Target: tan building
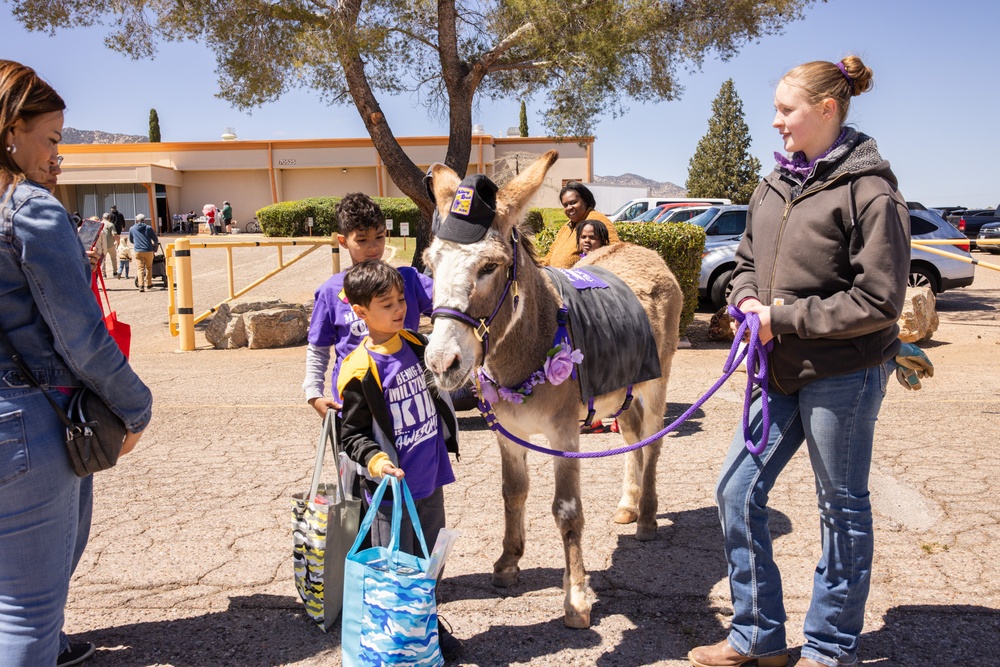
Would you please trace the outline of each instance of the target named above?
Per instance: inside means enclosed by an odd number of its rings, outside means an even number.
[[[107,212],[114,203],[130,224],[138,212],[161,221],[161,230],[175,214],[201,213],[203,205],[230,202],[241,228],[259,209],[273,203],[317,196],[341,196],[358,190],[372,196],[395,197],[404,195],[391,181],[370,139],[338,139],[65,145],[59,147],[64,159],[56,195],[68,210],[87,217]],[[484,173],[498,179],[514,174],[550,148],[561,153],[533,204],[539,206],[558,206],[558,190],[569,180],[591,181],[593,174],[593,137],[559,139],[546,137],[498,137],[474,133],[468,173]],[[405,137],[397,140],[409,156],[422,169],[445,158],[448,137]]]

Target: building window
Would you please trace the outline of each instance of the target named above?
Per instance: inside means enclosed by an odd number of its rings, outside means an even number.
[[[118,210],[127,221],[133,221],[136,215],[141,213],[152,219],[149,204],[148,192],[144,186],[136,184],[113,184],[109,185],[80,185],[76,186],[77,198],[77,211],[85,218],[93,216],[101,217],[103,213],[109,212],[112,205],[116,205]]]

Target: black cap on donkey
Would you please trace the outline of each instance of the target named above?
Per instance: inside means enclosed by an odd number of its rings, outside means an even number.
[[[492,225],[496,214],[496,203],[497,185],[486,176],[481,173],[464,178],[457,189],[448,214],[439,224],[434,231],[435,237],[463,244],[475,243],[482,239]]]

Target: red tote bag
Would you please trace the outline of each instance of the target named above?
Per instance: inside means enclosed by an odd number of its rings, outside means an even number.
[[[116,312],[111,309],[110,302],[101,270],[94,271],[94,280],[93,284],[98,303],[101,307],[104,322],[111,336],[116,342],[127,360],[130,354],[131,326],[118,320]],[[103,291],[104,297],[107,304],[107,314],[104,314],[104,306],[96,289],[98,280],[100,283],[100,290]]]

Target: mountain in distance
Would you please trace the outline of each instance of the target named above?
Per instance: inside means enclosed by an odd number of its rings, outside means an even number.
[[[111,133],[98,130],[80,130],[70,127],[65,127],[63,130],[61,143],[66,144],[114,144],[137,143],[146,143],[149,141],[148,137],[141,135],[134,135]]]
[[[684,197],[687,193],[686,189],[671,182],[661,182],[650,179],[631,173],[628,173],[617,176],[605,176],[595,175],[593,179],[593,183],[603,184],[649,187],[651,197]]]

